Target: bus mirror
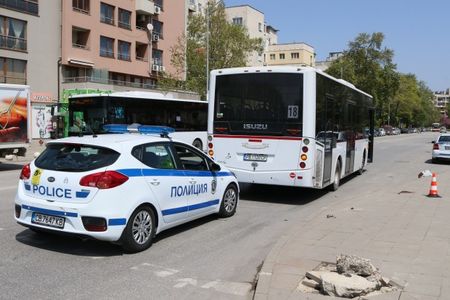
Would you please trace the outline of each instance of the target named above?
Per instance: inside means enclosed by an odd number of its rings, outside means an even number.
[[[220,165],[216,164],[217,163],[212,163],[211,166],[211,171],[214,172],[219,172],[221,169]]]

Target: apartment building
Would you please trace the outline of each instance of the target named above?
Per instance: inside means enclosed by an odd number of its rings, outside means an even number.
[[[305,43],[287,43],[283,44],[269,45],[268,50],[266,56],[267,61],[266,62],[267,66],[280,65],[305,66],[315,66],[315,51],[313,47]]]
[[[0,1],[0,83],[25,84],[31,86],[31,101],[32,107],[31,114],[32,138],[45,138],[50,137],[50,130],[52,107],[58,101],[58,62],[60,55],[61,34],[60,29],[61,3],[57,1],[17,0]]]
[[[226,7],[226,13],[228,21],[234,24],[244,26],[247,30],[250,38],[261,38],[264,49],[261,53],[255,52],[250,54],[247,60],[247,66],[262,66],[266,63],[264,58],[268,50],[270,45],[277,43],[277,34],[278,30],[271,26],[266,24],[264,13],[256,9],[249,5],[240,5],[238,6],[234,6]]]
[[[445,90],[447,91],[443,91],[435,92],[434,95],[434,104],[437,109],[444,115],[446,113],[447,109],[447,105],[449,105],[450,103],[450,89]]]
[[[188,0],[182,2],[183,6],[174,1],[154,0],[131,0],[127,1],[113,0],[75,0],[71,1],[62,1],[62,56],[62,83],[63,89],[87,88],[91,89],[112,90],[149,89],[155,88],[159,76],[164,72],[175,74],[175,69],[170,63],[170,48],[177,43],[178,38],[185,33],[188,9]]]
[[[326,71],[330,66],[332,62],[343,56],[345,54],[342,52],[330,52],[327,58],[323,61],[316,61],[316,63],[315,68],[316,68],[322,71]]]

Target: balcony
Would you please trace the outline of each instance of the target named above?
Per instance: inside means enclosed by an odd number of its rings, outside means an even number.
[[[138,13],[148,15],[154,15],[155,13],[155,4],[153,1],[145,0],[136,0],[136,13]]]
[[[0,48],[13,50],[22,51],[26,51],[27,49],[27,40],[22,38],[18,38],[4,35],[0,35]]]
[[[37,15],[38,15],[39,11],[39,6],[37,2],[38,1],[17,0],[0,0],[0,7],[3,7],[30,14]]]
[[[90,30],[80,28],[76,27],[72,27],[72,44],[73,48],[83,49],[85,50],[89,50],[89,48],[88,44],[89,40]]]
[[[156,88],[156,84],[152,83],[134,82],[130,81],[126,81],[116,80],[105,78],[99,78],[91,76],[81,76],[79,77],[68,77],[64,78],[63,82],[64,84],[83,83],[92,83],[109,85],[118,86],[123,86],[135,88],[150,89],[154,89]]]

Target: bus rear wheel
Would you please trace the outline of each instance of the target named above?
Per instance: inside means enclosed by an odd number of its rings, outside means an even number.
[[[335,173],[334,178],[333,184],[331,186],[331,190],[333,191],[337,191],[340,185],[341,173],[341,166],[339,160],[336,165]]]
[[[362,161],[361,167],[358,171],[358,174],[361,175],[363,174],[366,160],[366,153],[364,150]]]
[[[203,144],[201,140],[199,139],[195,139],[192,144],[194,147],[200,150],[203,150]]]

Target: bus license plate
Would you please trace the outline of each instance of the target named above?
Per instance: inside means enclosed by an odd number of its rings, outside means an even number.
[[[253,161],[266,162],[267,160],[267,155],[265,154],[258,154],[246,153],[243,158],[245,162],[246,161]]]
[[[450,150],[450,146],[445,146],[445,150]]]
[[[34,212],[32,215],[32,223],[51,227],[60,228],[64,228],[65,221],[65,217],[60,217],[42,214]]]

